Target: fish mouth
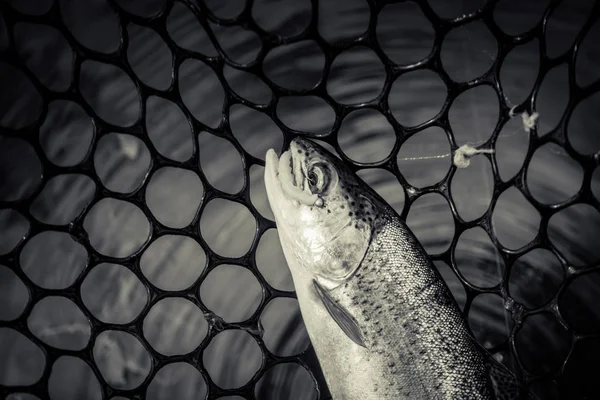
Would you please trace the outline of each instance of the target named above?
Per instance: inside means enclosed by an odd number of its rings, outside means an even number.
[[[318,197],[316,194],[311,193],[309,188],[305,184],[305,178],[306,174],[304,168],[305,162],[305,156],[301,155],[302,151],[302,145],[296,138],[291,142],[289,150],[283,152],[279,158],[273,149],[268,150],[266,155],[265,172],[270,175],[270,180],[278,183],[278,185],[282,190],[282,194],[291,199],[306,205],[314,205]]]

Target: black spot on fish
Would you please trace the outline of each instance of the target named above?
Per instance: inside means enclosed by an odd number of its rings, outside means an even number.
[[[355,206],[355,202],[353,200],[351,203],[351,206]]]
[[[297,154],[302,154],[302,150],[299,149],[297,152],[299,153]]]
[[[348,197],[350,196],[346,195],[344,197],[346,200],[350,198]]]
[[[389,361],[388,362],[388,366],[391,368],[395,366],[395,362],[391,360]]]
[[[348,214],[350,217],[353,216],[353,212],[349,212],[349,214]]]
[[[345,206],[343,205],[340,206],[341,209],[345,209]]]
[[[327,209],[327,213],[330,214],[331,212],[331,210]]]
[[[358,229],[359,228],[357,223],[356,225],[355,223],[355,229]]]
[[[362,218],[362,221],[365,222],[366,222],[366,218]]]

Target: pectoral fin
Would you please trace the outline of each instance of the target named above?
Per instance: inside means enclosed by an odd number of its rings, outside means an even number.
[[[313,282],[316,292],[330,315],[346,335],[354,342],[362,347],[366,347],[362,335],[361,331],[355,318],[342,306],[338,304],[332,299],[327,290],[320,285],[315,279]]]

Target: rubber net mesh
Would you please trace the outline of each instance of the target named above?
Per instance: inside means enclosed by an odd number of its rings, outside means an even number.
[[[551,217],[573,205],[583,204],[600,211],[600,204],[593,194],[591,178],[598,163],[598,154],[583,154],[572,146],[567,130],[568,122],[577,105],[600,90],[600,81],[579,85],[574,72],[580,45],[598,18],[599,4],[594,4],[570,48],[560,57],[550,58],[546,53],[546,25],[560,1],[551,1],[534,27],[515,37],[501,30],[493,16],[497,1],[489,1],[478,10],[451,20],[440,18],[426,0],[412,2],[434,29],[433,49],[419,62],[403,66],[392,62],[377,40],[377,20],[384,17],[386,1],[368,0],[368,30],[354,40],[332,45],[318,32],[319,0],[312,0],[307,28],[292,38],[266,33],[252,17],[253,1],[248,0],[234,19],[217,18],[203,2],[167,0],[164,7],[151,17],[140,17],[116,0],[107,0],[108,5],[118,17],[122,44],[110,54],[89,49],[66,26],[59,1],[49,2],[46,10],[38,15],[21,12],[7,2],[0,2],[5,28],[0,56],[4,64],[23,73],[41,96],[33,124],[2,128],[0,138],[23,158],[30,147],[17,147],[15,140],[28,142],[41,164],[41,181],[19,199],[3,196],[0,211],[16,213],[27,220],[29,228],[0,258],[0,262],[26,286],[30,297],[20,313],[0,322],[5,337],[21,335],[31,342],[21,355],[33,361],[25,367],[31,378],[10,385],[0,384],[0,398],[17,393],[46,398],[53,389],[52,374],[64,367],[65,357],[78,358],[95,375],[104,399],[116,397],[143,398],[153,390],[152,381],[169,380],[169,376],[156,373],[170,363],[187,363],[200,374],[193,388],[200,399],[236,395],[251,399],[268,397],[269,387],[256,385],[276,364],[292,364],[305,368],[315,386],[315,396],[321,400],[330,397],[311,346],[297,354],[275,355],[264,342],[260,316],[273,298],[295,298],[293,291],[280,290],[269,284],[255,258],[262,234],[275,227],[274,222],[260,214],[251,201],[250,168],[255,165],[264,166],[263,155],[250,154],[231,131],[230,110],[240,103],[265,115],[283,132],[283,149],[297,134],[318,137],[333,147],[356,170],[379,168],[395,174],[405,200],[400,215],[406,219],[412,204],[422,196],[435,192],[448,200],[456,229],[449,249],[431,258],[449,264],[466,290],[464,309],[467,316],[476,295],[493,293],[501,298],[513,320],[508,337],[490,350],[514,361],[510,365],[524,382],[585,382],[585,375],[573,376],[574,355],[598,347],[598,339],[581,318],[567,321],[560,309],[560,296],[570,282],[596,272],[598,265],[573,266],[549,238],[547,228]],[[453,153],[462,143],[457,142],[449,117],[450,106],[462,92],[478,87],[490,88],[497,94],[500,115],[492,135],[480,145],[493,150],[504,126],[511,121],[509,113],[513,105],[515,114],[535,112],[538,92],[545,75],[560,63],[568,67],[569,99],[558,126],[543,136],[533,127],[522,166],[511,179],[501,180],[495,154],[482,154],[492,165],[493,195],[486,213],[471,221],[462,220],[452,199],[451,182],[458,170],[452,165],[438,184],[421,188],[412,186],[399,170],[397,157],[404,143],[417,133],[435,126],[445,130]],[[218,189],[218,179],[209,179],[202,167],[202,149],[195,140],[184,157],[166,157],[150,137],[162,120],[153,117],[149,98],[165,99],[180,108],[196,136],[209,133],[226,140],[242,155],[244,186],[234,195]],[[187,236],[202,248],[207,263],[193,285],[186,288],[160,288],[150,282],[139,265],[145,250],[166,235]],[[255,312],[241,323],[228,323],[204,302],[199,290],[211,271],[223,264],[240,266],[253,275],[262,287],[262,299]],[[384,87],[374,99],[355,105],[339,104],[327,90],[327,81],[337,56],[358,46],[370,47],[385,67]],[[15,44],[22,32],[19,23],[43,24],[59,31],[74,51],[72,82],[60,90],[52,89],[53,79],[42,82]],[[583,183],[575,195],[559,204],[545,205],[536,200],[528,188],[526,174],[535,150],[552,142],[583,168]],[[479,77],[463,83],[453,81],[443,65],[442,43],[453,31],[478,20],[498,42],[497,55],[491,54],[491,67]],[[374,164],[360,164],[350,159],[341,148],[337,137],[344,118],[360,108],[378,110],[393,127],[396,139],[388,157]],[[84,298],[95,289],[84,282],[95,271],[115,280],[106,263],[122,266],[146,287],[147,299],[128,320],[102,321]],[[390,109],[389,95],[394,82],[417,70],[438,75],[448,93],[439,112],[426,122],[412,128],[399,123]],[[508,288],[512,265],[520,257],[537,248],[549,250],[560,262],[565,277],[555,294],[541,306],[530,308],[515,300]],[[256,230],[247,253],[227,258],[217,253],[203,236],[200,219],[213,212],[209,204],[217,198],[245,205],[256,221]],[[267,78],[263,68],[267,54],[276,47],[300,42],[311,38],[324,53],[324,72],[312,88],[299,90],[284,89]],[[152,211],[147,200],[156,171],[166,171],[169,167],[199,177],[203,187],[196,199],[199,205],[190,219],[176,228],[166,226]],[[135,85],[140,109],[132,120],[116,120],[96,109],[97,98],[77,85],[86,75],[85,63],[90,60],[120,68]],[[523,366],[514,339],[526,320],[544,312],[560,324],[569,342],[569,351],[560,357],[560,364],[548,371],[533,373]],[[181,298],[194,305],[185,317],[198,326],[196,347],[178,355],[163,355],[144,334],[144,322],[152,318],[151,308],[161,300]],[[85,157],[69,165],[56,165],[44,144],[44,121],[56,117],[55,107],[64,110],[76,103],[93,123],[93,135]],[[482,290],[468,281],[458,270],[454,251],[462,231],[479,226],[488,233],[505,266],[500,284]],[[82,250],[87,263],[64,288],[41,283],[24,269],[30,244],[56,246],[47,232],[66,234],[83,248],[65,255],[76,258]],[[127,148],[127,141],[142,142],[148,150],[148,169],[140,186],[127,194],[108,184],[99,177],[112,167],[94,164],[94,153],[113,132],[121,132],[120,147]],[[223,380],[203,364],[217,336],[241,330],[255,341],[263,360],[249,369],[248,380],[226,390],[217,384]],[[539,234],[528,244],[518,250],[508,250],[497,240],[492,227],[492,214],[501,193],[515,187],[541,216]],[[65,327],[86,338],[81,344],[75,338],[70,346],[59,346],[27,323],[37,304],[53,296],[73,301],[90,325]],[[133,69],[128,53],[132,46],[144,46],[143,40],[134,40],[128,26],[145,26],[160,36],[172,54],[172,79],[159,90],[148,84],[150,78]],[[48,182],[69,174],[82,174],[95,183],[88,196],[72,206],[72,214],[58,223],[41,222],[35,200]],[[509,104],[500,82],[500,68],[512,48],[532,42],[540,44],[539,73],[527,98],[520,104]],[[86,218],[121,218],[141,211],[148,222],[146,238],[124,255],[112,248],[102,248],[86,228]],[[321,98],[336,115],[328,132],[303,132],[292,129],[279,118],[277,110],[288,96],[309,95]],[[185,49],[170,36],[168,16],[183,4],[204,30],[190,31],[181,36],[207,34],[217,53],[212,55]],[[222,106],[218,95],[194,94],[177,84],[179,75],[191,58],[203,64],[197,73],[214,75],[224,90]],[[261,47],[255,60],[229,57],[241,49],[220,47],[217,33],[224,27],[239,27],[235,32],[253,31]],[[244,89],[245,82],[234,92],[226,76],[230,68],[247,72],[248,82],[261,79],[273,95],[261,105],[252,101],[258,94]],[[138,364],[129,361],[124,351],[120,364],[124,372],[103,365],[102,356],[113,352],[118,335],[132,336],[121,345],[135,350]],[[203,104],[216,103],[222,112],[214,124],[198,120],[186,106],[186,98],[197,96]],[[98,216],[93,207],[106,202],[124,201],[135,206],[117,215]],[[176,192],[160,201],[173,203],[183,211],[185,204],[175,202]],[[576,387],[567,385],[573,393],[561,392],[566,399],[580,396]],[[36,368],[33,360],[43,353],[44,368]],[[3,99],[2,108],[21,101],[17,98]],[[107,81],[104,85],[126,85],[122,81]],[[186,306],[182,303],[173,303],[174,311]],[[41,56],[52,60],[52,49]],[[114,107],[120,107],[122,99],[114,98]],[[130,237],[140,233],[125,227]],[[139,156],[133,145],[131,158]],[[251,363],[241,356],[239,364]],[[157,65],[166,60],[152,59]],[[170,180],[167,173],[161,182]]]

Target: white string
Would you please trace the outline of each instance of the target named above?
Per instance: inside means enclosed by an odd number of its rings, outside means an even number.
[[[539,116],[539,113],[535,112],[530,115],[525,111],[525,112],[521,114],[522,118],[523,125],[525,132],[530,133],[531,127],[532,129],[535,125]]]
[[[470,164],[470,158],[475,155],[485,153],[491,154],[495,151],[491,149],[478,149],[474,147],[469,144],[464,144],[455,151],[453,159],[454,165],[458,168],[467,168]]]
[[[521,114],[524,132],[530,133],[530,131],[536,124],[539,117],[539,112],[533,112],[530,116],[526,111]],[[563,156],[568,156],[568,154],[562,151],[556,149],[550,146],[549,149],[552,153]],[[509,115],[512,119],[515,115],[514,110],[517,106],[513,106],[509,111]]]
[[[455,151],[453,159],[454,165],[458,168],[467,168],[470,164],[470,157],[479,154],[486,153],[490,154],[495,152],[491,149],[478,149],[474,147],[485,142],[486,141],[479,141],[472,144],[468,143],[460,147]],[[535,112],[530,115],[526,112],[521,113],[523,129],[526,133],[530,133],[531,129],[535,126],[539,117],[539,113]],[[429,156],[400,158],[399,161],[412,161],[434,159],[440,159],[451,156],[453,153],[445,153],[447,154]],[[507,138],[513,136],[521,130],[515,130],[510,133],[501,135],[498,138]],[[516,115],[515,110],[517,106],[513,106],[509,111],[510,118],[514,118]],[[561,152],[558,152],[551,148],[550,150],[556,154],[565,155]]]
[[[418,160],[435,159],[439,159],[447,157],[451,155],[451,153],[447,153],[447,154],[438,155],[430,156],[416,157],[412,157],[402,158],[398,160],[405,161],[414,161]]]

